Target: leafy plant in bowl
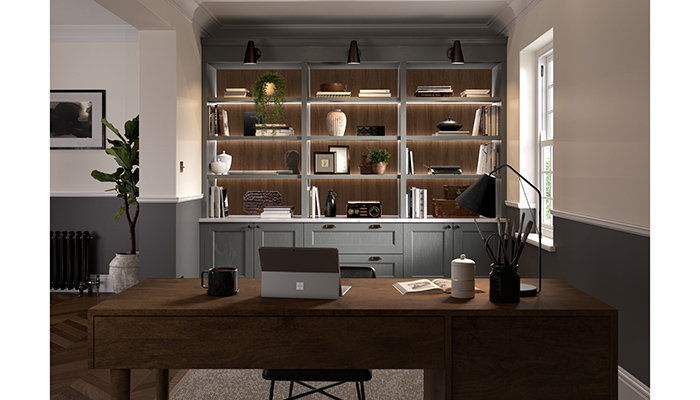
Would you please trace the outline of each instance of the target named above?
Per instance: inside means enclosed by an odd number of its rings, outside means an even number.
[[[372,165],[373,172],[376,174],[384,174],[390,158],[391,158],[391,154],[385,149],[373,148],[369,154],[369,160]]]
[[[257,122],[263,130],[268,129],[268,124],[271,125],[273,136],[275,135],[277,126],[284,123],[285,115],[285,110],[284,106],[286,90],[284,78],[277,72],[269,71],[257,78],[252,88],[252,93],[255,106],[255,117]]]

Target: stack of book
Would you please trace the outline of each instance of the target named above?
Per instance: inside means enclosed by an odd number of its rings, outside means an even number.
[[[428,85],[426,86],[418,86],[415,93],[415,97],[449,97],[453,95],[453,90],[451,86],[447,85]]]
[[[225,88],[224,95],[224,97],[229,98],[241,98],[252,97],[252,95],[251,91],[245,88]]]
[[[314,186],[307,187],[309,198],[309,216],[313,218],[321,217],[320,204],[318,191],[318,187]]]
[[[360,89],[359,92],[358,97],[391,97],[391,93],[390,89]]]
[[[487,89],[464,89],[460,94],[461,97],[488,97],[491,90]]]
[[[210,136],[229,136],[228,116],[226,110],[217,106],[218,105],[208,106],[209,110],[209,132]]]
[[[408,195],[408,214],[409,218],[427,218],[428,199],[427,189],[420,188],[416,187],[410,187]]]
[[[260,214],[260,218],[277,219],[287,219],[292,218],[293,214],[293,210],[294,206],[265,206]]]
[[[294,129],[285,124],[267,124],[264,129],[262,124],[255,124],[255,136],[294,136]]]
[[[347,91],[317,91],[316,93],[316,97],[349,97],[351,96],[351,92]]]
[[[447,174],[458,175],[462,174],[462,171],[460,166],[453,166],[449,165],[447,166],[432,166],[428,167],[429,169],[429,174],[437,175],[440,174]]]
[[[435,136],[442,136],[457,135],[462,135],[471,133],[468,131],[455,130],[457,131],[437,131],[432,135]]]
[[[226,188],[219,186],[211,186],[209,189],[209,218],[221,218],[225,217],[229,215],[227,192]]]
[[[500,149],[500,142],[491,142],[493,143],[483,144],[480,147],[478,159],[477,163],[477,167],[476,174],[483,174],[490,173],[492,170],[500,165],[499,153]]]

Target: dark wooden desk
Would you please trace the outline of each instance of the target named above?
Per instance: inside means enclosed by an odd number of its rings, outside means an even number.
[[[343,284],[353,285],[347,295],[337,300],[273,299],[260,297],[260,279],[240,279],[238,295],[222,298],[209,297],[197,279],[149,279],[91,308],[88,313],[89,322],[90,368],[111,369],[112,399],[128,399],[130,369],[144,368],[161,370],[157,399],[168,399],[167,369],[360,368],[425,370],[425,399],[617,399],[617,310],[560,281],[544,280],[542,295],[532,298],[523,298],[519,304],[496,304],[489,302],[487,293],[479,293],[471,300],[454,299],[447,295],[402,295],[391,286],[396,280],[380,279],[368,280],[344,279]],[[488,291],[487,280],[477,280],[477,286]]]

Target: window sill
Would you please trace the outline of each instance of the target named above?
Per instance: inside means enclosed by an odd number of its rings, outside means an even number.
[[[556,251],[556,247],[554,245],[553,239],[542,236],[542,249],[548,252],[552,252],[552,253]],[[532,244],[530,245],[538,246],[538,235],[534,233],[528,235],[527,239],[527,243]]]

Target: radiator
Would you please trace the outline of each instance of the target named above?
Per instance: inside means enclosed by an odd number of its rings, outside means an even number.
[[[96,285],[99,296],[99,275],[96,282],[90,280],[90,253],[92,237],[88,231],[51,231],[51,243],[50,250],[51,264],[50,269],[51,289],[56,290],[78,290],[81,297],[85,289],[92,293],[92,285]]]

